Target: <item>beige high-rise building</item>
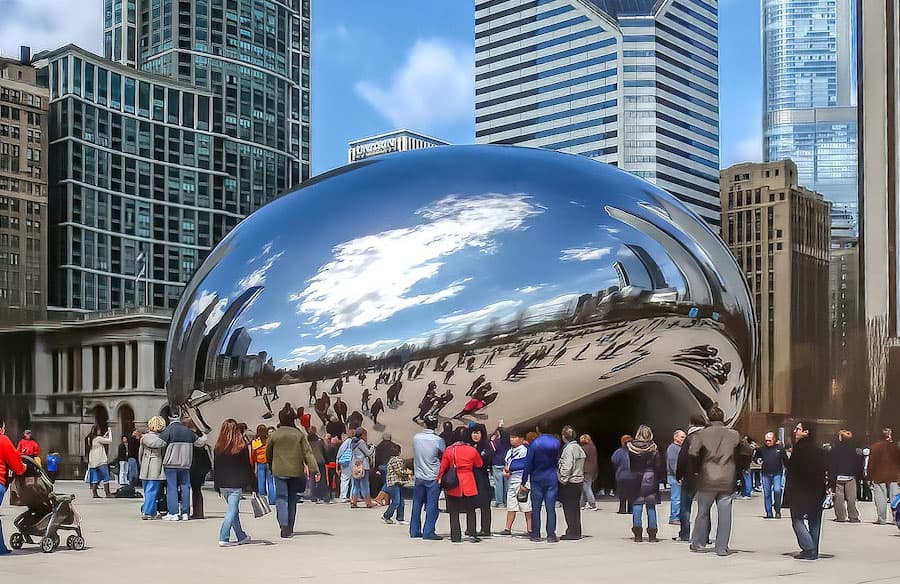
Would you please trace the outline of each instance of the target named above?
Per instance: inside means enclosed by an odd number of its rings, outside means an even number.
[[[0,58],[0,319],[8,320],[37,315],[47,307],[47,171],[49,91],[37,84],[36,71],[30,64],[30,51],[23,46],[20,60]]]
[[[788,160],[778,162],[737,164],[720,172],[720,187],[722,211],[722,236],[744,271],[753,298],[759,324],[760,338],[759,366],[753,394],[749,403],[750,414],[774,414],[818,417],[827,398],[830,383],[829,356],[829,300],[828,295],[830,232],[830,204],[819,194],[798,186],[796,165]]]

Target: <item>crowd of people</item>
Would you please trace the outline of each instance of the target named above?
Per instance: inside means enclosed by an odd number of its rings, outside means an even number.
[[[380,518],[387,524],[408,525],[410,538],[442,540],[436,529],[442,492],[450,524],[450,541],[479,543],[485,537],[512,536],[517,517],[523,515],[526,538],[553,543],[582,539],[581,513],[598,508],[593,487],[599,469],[598,450],[591,437],[566,424],[557,432],[507,429],[501,421],[493,432],[475,421],[458,427],[446,421],[439,434],[437,417],[423,416],[423,429],[414,436],[412,455],[407,457],[386,431],[375,445],[358,417],[330,419],[322,437],[307,415],[286,404],[278,413],[278,427],[260,425],[253,431],[235,419],[225,420],[214,445],[186,418],[152,416],[144,431],[121,437],[117,455],[120,488],[139,481],[143,489],[141,515],[144,520],[184,521],[203,518],[202,484],[212,469],[214,488],[228,506],[219,534],[219,546],[243,545],[252,541],[239,522],[242,496],[249,491],[273,505],[283,539],[292,537],[301,496],[313,503],[349,503],[349,508],[384,508]],[[714,404],[704,416],[693,416],[686,430],[678,429],[665,449],[658,444],[650,427],[641,424],[633,435],[624,435],[612,457],[620,514],[630,514],[633,541],[659,541],[658,508],[668,485],[669,498],[668,523],[679,528],[674,540],[688,543],[690,551],[730,556],[733,500],[755,490],[751,469],[757,470],[765,519],[781,519],[782,507],[789,507],[791,524],[800,549],[796,559],[817,560],[824,510],[833,506],[835,522],[861,523],[857,501],[862,490],[872,491],[878,524],[893,523],[888,512],[900,502],[900,451],[889,428],[869,449],[858,446],[849,430],[840,430],[833,442],[823,445],[808,421],[795,424],[789,444],[782,443],[773,431],[766,434],[762,446],[724,425],[723,411]],[[96,498],[101,487],[111,497],[108,447],[114,442],[110,431],[94,426],[86,441],[89,445],[87,479]],[[0,503],[4,496],[7,473],[23,473],[22,454],[40,461],[40,448],[29,430],[14,448],[0,421]],[[491,506],[507,509],[503,529],[494,530]],[[402,489],[412,487],[411,512],[408,519]],[[558,529],[557,506],[561,509],[566,529]],[[713,534],[711,518],[714,506],[718,520]],[[0,525],[0,553],[8,553],[3,543]]]

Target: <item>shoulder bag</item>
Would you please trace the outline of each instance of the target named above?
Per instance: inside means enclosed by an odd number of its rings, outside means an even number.
[[[442,476],[441,481],[441,486],[445,491],[458,488],[459,486],[459,479],[456,464],[456,451],[454,447],[453,454],[453,461],[452,463]]]

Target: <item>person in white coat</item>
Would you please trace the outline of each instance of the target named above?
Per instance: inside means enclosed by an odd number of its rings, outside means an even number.
[[[160,438],[159,434],[166,426],[165,420],[159,416],[153,416],[148,420],[147,431],[141,438],[139,453],[140,467],[139,477],[142,481],[144,498],[141,510],[143,520],[150,520],[159,518],[157,504],[160,489],[166,478],[163,465],[166,443]]]
[[[100,426],[95,424],[88,436],[90,447],[88,458],[88,481],[91,486],[92,494],[94,498],[99,498],[98,490],[101,483],[103,484],[105,495],[108,498],[112,497],[109,486],[110,478],[108,463],[108,459],[107,446],[112,443],[112,433],[108,427],[105,433],[101,433]]]

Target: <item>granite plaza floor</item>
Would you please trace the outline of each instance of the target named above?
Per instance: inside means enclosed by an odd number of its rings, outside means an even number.
[[[70,582],[187,583],[250,582],[265,584],[296,582],[390,582],[396,584],[419,582],[564,582],[568,584],[595,582],[651,582],[709,584],[762,582],[869,583],[900,582],[900,529],[870,524],[875,512],[871,503],[861,503],[864,524],[836,524],[827,510],[821,552],[834,556],[815,562],[796,561],[787,554],[797,550],[789,519],[764,521],[759,494],[750,501],[736,501],[732,547],[739,552],[729,557],[690,553],[686,545],[670,541],[677,528],[663,524],[658,544],[630,542],[630,517],[615,514],[616,501],[605,499],[600,502],[601,510],[582,514],[586,538],[579,542],[533,543],[521,538],[497,537],[475,544],[409,540],[406,526],[382,524],[379,510],[351,510],[345,505],[300,504],[295,538],[281,541],[273,515],[255,520],[248,501],[242,504],[242,524],[255,541],[250,546],[219,548],[216,543],[224,507],[214,492],[205,491],[208,520],[184,522],[140,521],[138,500],[93,500],[83,483],[62,482],[59,492],[76,492],[88,549],[74,552],[62,548],[52,554],[43,554],[33,545],[0,559],[0,582]],[[12,519],[22,510],[9,507],[8,500],[0,511],[7,541],[12,530]],[[441,514],[437,531],[445,535],[449,532],[448,516]],[[506,512],[494,510],[494,529],[500,529]],[[658,508],[662,519],[668,513],[668,503]],[[520,517],[513,531],[524,528]]]

